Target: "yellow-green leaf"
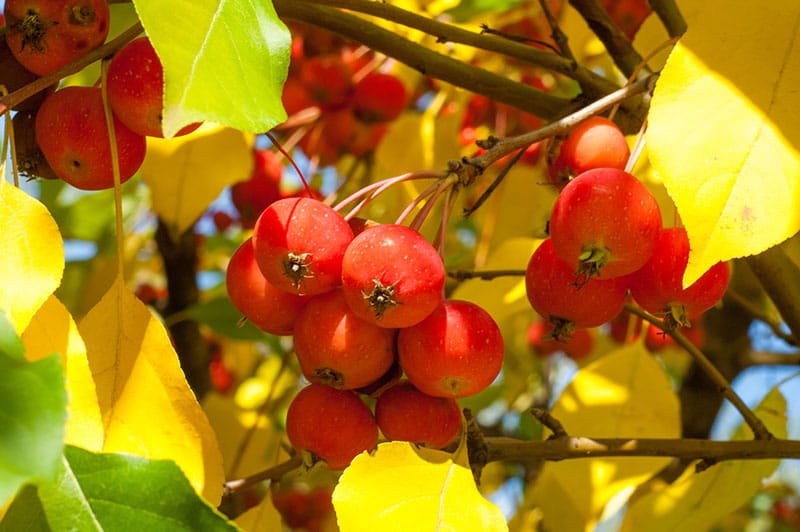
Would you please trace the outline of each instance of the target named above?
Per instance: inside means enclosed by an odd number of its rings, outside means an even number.
[[[233,129],[214,126],[204,126],[199,130],[187,136],[170,139],[148,138],[147,155],[139,171],[152,192],[152,208],[170,228],[174,235],[178,235],[193,225],[199,217],[226,186],[248,178],[253,164],[251,151],[252,141],[249,135]]]
[[[287,117],[281,101],[281,93],[288,69],[291,41],[289,31],[276,14],[270,0],[230,0],[211,2],[151,0],[135,0],[134,4],[144,27],[164,67],[164,133],[169,137],[186,125],[196,121],[210,121],[253,133],[266,132]]]
[[[22,333],[37,310],[59,286],[64,268],[63,241],[57,226],[46,207],[23,191],[0,178],[0,225],[4,234],[0,242],[0,310],[5,312],[18,334]]]
[[[671,54],[656,87],[651,106],[647,136],[651,160],[674,200],[691,241],[691,253],[683,284],[690,284],[718,261],[756,254],[788,238],[800,229],[800,122],[797,118],[800,98],[800,4],[794,0],[755,3],[747,0],[708,0],[688,21],[689,29]]]
[[[762,480],[772,474],[779,464],[779,460],[741,460],[722,462],[699,473],[695,472],[693,465],[687,468],[683,475],[670,485],[636,500],[626,514],[622,529],[625,532],[665,532],[677,530],[684,532],[704,532],[716,522],[749,501],[762,486]],[[754,411],[776,437],[786,438],[786,402],[776,386]],[[752,434],[744,423],[733,437],[737,440],[752,438]]]
[[[440,451],[416,448],[407,442],[381,443],[374,455],[363,453],[355,458],[342,475],[332,495],[340,529],[349,532],[372,532],[378,530],[399,530],[479,532],[506,531],[507,527],[503,514],[496,506],[481,496],[476,487],[470,469],[454,462],[451,454]]]
[[[105,295],[79,323],[79,330],[85,342],[90,366],[95,383],[105,431],[104,452],[132,453],[153,459],[171,459],[177,463],[196,490],[215,506],[220,501],[224,476],[219,448],[207,418],[187,383],[174,350],[163,326],[125,285],[119,276]]]
[[[77,326],[66,307],[52,294],[39,309],[22,335],[26,358],[32,361],[42,359],[54,353],[59,353],[66,373],[66,388],[69,400],[68,407],[69,414],[66,426],[65,442],[91,451],[100,451],[103,446],[103,426],[95,386],[89,366],[84,343],[78,332]]]
[[[627,437],[670,438],[680,436],[679,402],[662,367],[646,349],[638,342],[611,352],[580,370],[558,399],[552,410],[553,416],[560,421],[571,435],[601,438]],[[620,491],[643,482],[670,462],[670,458],[621,458],[615,459],[570,460],[545,465],[544,471],[548,476],[548,483],[535,486],[533,498],[543,509],[545,522],[549,529],[565,530],[579,518],[584,528],[591,529],[600,517],[605,506]],[[565,508],[573,508],[570,514],[565,513]],[[546,488],[557,484],[561,489]]]

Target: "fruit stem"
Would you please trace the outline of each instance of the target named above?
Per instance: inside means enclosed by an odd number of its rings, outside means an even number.
[[[288,160],[295,171],[297,173],[303,184],[307,197],[313,198],[314,196],[305,177],[293,158],[291,156],[284,148],[277,139],[271,132],[266,132],[265,134],[280,153]]]
[[[101,92],[107,131],[108,133],[114,189],[114,197],[116,228],[117,257],[118,267],[117,275],[124,280],[124,242],[123,213],[121,191],[121,180],[118,149],[114,124],[114,116],[112,112],[108,97],[107,80],[110,58],[106,58],[101,61]]]
[[[343,200],[333,207],[335,211],[340,211],[348,205],[365,196],[367,196],[344,217],[347,221],[353,217],[370,201],[395,184],[416,179],[429,179],[436,178],[440,179],[447,176],[447,172],[437,171],[418,171],[408,173],[393,177],[373,183],[360,189]]]

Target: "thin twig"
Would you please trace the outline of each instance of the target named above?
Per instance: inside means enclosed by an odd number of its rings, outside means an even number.
[[[797,346],[797,341],[794,336],[785,332],[782,328],[782,323],[778,320],[761,311],[751,300],[733,289],[728,289],[724,295],[724,299],[735,304],[743,310],[752,318],[763,322],[769,326],[775,336],[787,343],[793,346]]]
[[[257,484],[266,480],[278,480],[285,474],[302,466],[302,456],[298,453],[287,460],[271,468],[243,478],[225,482],[223,492],[225,496],[229,495],[240,489]]]
[[[499,277],[512,276],[519,277],[525,275],[525,270],[510,270],[469,271],[459,270],[446,272],[448,276],[458,281],[462,281],[475,278],[488,281]]]
[[[575,57],[571,50],[568,43],[568,39],[566,35],[561,29],[556,18],[551,11],[547,0],[540,0],[539,3],[551,29],[551,36],[558,47],[560,54],[571,61],[576,61]]]
[[[527,147],[518,150],[516,154],[502,170],[488,187],[478,198],[472,206],[464,209],[463,214],[464,218],[468,218],[479,208],[480,208],[502,182],[512,167],[516,165],[516,164],[525,153],[527,149]]]
[[[630,313],[636,315],[660,328],[671,337],[685,350],[690,354],[695,362],[711,380],[719,392],[737,409],[753,432],[756,439],[763,440],[768,440],[774,437],[763,423],[733,389],[731,385],[725,377],[702,352],[695,345],[676,329],[665,328],[662,320],[634,305],[625,303],[625,309]]]
[[[569,436],[562,424],[546,410],[544,409],[534,407],[530,409],[531,414],[543,425],[548,428],[553,432],[552,437],[555,438],[568,438]]]

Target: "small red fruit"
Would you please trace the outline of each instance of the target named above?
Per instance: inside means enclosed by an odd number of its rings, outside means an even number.
[[[254,165],[250,176],[247,180],[235,183],[231,188],[231,200],[239,213],[242,227],[253,228],[257,219],[269,205],[281,198],[280,182],[283,170],[281,159],[275,152],[269,150],[253,149]]]
[[[163,94],[164,84],[162,64],[148,38],[142,37],[130,42],[116,53],[109,64],[107,82],[108,98],[115,115],[131,130],[142,135],[156,137],[163,137],[162,123],[163,111]],[[193,123],[182,128],[176,135],[184,135],[198,128],[201,123]]]
[[[12,53],[25,68],[41,76],[48,74],[64,66],[93,49],[99,47],[107,38],[109,27],[109,8],[106,0],[6,0],[4,11],[6,22],[6,40]]]
[[[302,485],[294,485],[288,488],[277,488],[272,483],[271,490],[271,501],[280,514],[286,525],[292,529],[301,529],[307,532],[321,532],[326,529],[326,522],[334,516],[334,508],[332,502],[332,491],[330,487],[318,486],[313,488]]]
[[[598,116],[594,116],[575,126],[560,146],[560,150],[555,160],[549,168],[551,180],[555,183],[562,183],[577,175],[589,170],[597,168],[615,168],[623,171],[630,154],[624,135],[615,123],[605,118]]]
[[[410,381],[402,381],[382,393],[376,401],[375,414],[378,425],[383,434],[390,440],[407,441],[438,449],[446,447],[458,436],[461,428],[461,410],[455,399],[447,397],[434,397],[419,391]]]
[[[259,217],[254,227],[253,242],[256,261],[267,280],[279,289],[302,295],[315,295],[331,290],[341,284],[342,258],[353,237],[351,228],[341,215],[326,204],[318,200],[305,197],[281,199],[272,203]]]
[[[395,358],[395,330],[378,327],[359,318],[350,310],[341,291],[337,289],[313,297],[298,315],[294,329],[294,346],[303,374],[308,380],[342,389],[354,389],[369,385],[381,378],[390,368]]]
[[[390,74],[378,72],[372,72],[364,77],[355,85],[353,97],[353,106],[355,114],[359,119],[368,122],[386,122],[391,121],[398,117],[405,108],[408,100],[408,95],[404,85],[398,78]]]
[[[364,229],[348,246],[342,262],[342,286],[347,303],[356,315],[367,321],[386,328],[400,328],[415,325],[427,317],[441,303],[445,277],[444,265],[435,248],[416,231],[405,226],[393,224],[384,224]]]
[[[649,261],[640,269],[627,277],[632,297],[642,308],[654,314],[665,315],[676,324],[685,326],[716,304],[722,297],[727,289],[730,275],[730,268],[728,262],[720,262],[713,266],[692,284],[684,289],[682,283],[688,260],[690,246],[686,230],[681,227],[663,229],[658,237],[655,251]]]
[[[87,190],[99,190],[113,187],[113,178],[110,145],[100,87],[69,86],[57,91],[46,98],[35,117],[36,141],[50,166],[59,178],[77,188]],[[137,171],[144,159],[146,148],[145,137],[131,131],[114,116],[114,124],[121,182],[125,182]]]
[[[427,318],[415,325],[401,330],[398,336],[398,355],[400,363],[410,381],[422,392],[436,397],[464,397],[476,394],[490,385],[502,369],[504,353],[504,343],[499,328],[492,317],[481,307],[471,302],[455,300],[443,300]]]
[[[233,305],[253,324],[268,333],[276,335],[288,335],[292,334],[296,318],[303,307],[309,302],[309,298],[290,293],[275,287],[265,279],[255,261],[252,240],[251,237],[242,243],[231,256],[226,273],[226,285],[228,294]]]
[[[312,99],[324,109],[335,109],[344,106],[350,98],[353,88],[352,72],[338,54],[324,54],[307,59],[300,67],[300,79],[310,92]]]
[[[607,279],[621,276],[634,272],[643,266],[653,253],[662,225],[661,213],[657,201],[646,187],[631,174],[614,168],[599,168],[582,173],[566,185],[555,202],[550,220],[550,233],[555,251],[572,269],[579,285],[592,277]]]
[[[594,346],[594,340],[590,332],[586,329],[576,329],[569,338],[559,338],[557,339],[553,337],[554,327],[552,323],[536,320],[529,327],[527,333],[528,345],[537,353],[542,356],[548,356],[558,352],[562,352],[566,355],[574,360],[580,360],[586,358],[591,352]]]
[[[611,320],[622,311],[627,293],[627,286],[624,278],[603,279],[591,278],[578,288],[575,282],[574,270],[558,257],[554,249],[552,239],[548,238],[542,242],[533,254],[527,267],[525,276],[527,296],[534,310],[555,327],[552,334],[557,339],[568,338],[575,329],[596,327]]]
[[[355,456],[364,451],[370,451],[377,445],[378,428],[371,411],[354,392],[347,390],[339,390],[325,385],[312,383],[300,391],[291,402],[286,415],[286,432],[289,440],[296,449],[308,451],[327,462],[330,469],[338,470],[346,468]]]

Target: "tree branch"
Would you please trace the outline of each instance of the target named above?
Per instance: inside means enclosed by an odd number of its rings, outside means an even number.
[[[490,34],[473,32],[408,11],[388,3],[369,0],[297,0],[305,3],[332,6],[377,17],[421,31],[435,37],[439,43],[451,42],[501,54],[540,66],[557,73],[562,74],[577,81],[588,98],[594,99],[617,89],[617,85],[605,78],[578,64],[573,59],[546,52],[531,46]],[[278,1],[276,6],[282,2]]]
[[[649,0],[652,10],[659,18],[666,29],[670,37],[675,37],[683,35],[687,29],[687,25],[675,1],[676,0]]]
[[[800,269],[788,256],[781,245],[777,245],[757,255],[747,257],[745,261],[779,311],[781,316],[788,326],[794,338],[800,338]]]
[[[444,81],[546,119],[552,120],[575,111],[582,106],[580,102],[552,95],[433,51],[419,44],[412,42],[362,18],[335,9],[296,0],[274,0],[274,5],[280,17],[308,23],[357,41],[368,47],[392,57],[424,74]]]

